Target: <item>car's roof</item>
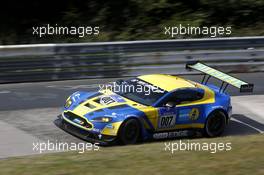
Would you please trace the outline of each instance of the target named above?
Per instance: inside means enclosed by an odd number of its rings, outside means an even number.
[[[162,89],[167,91],[171,91],[179,88],[190,87],[195,87],[195,84],[190,81],[189,81],[177,76],[168,75],[160,74],[151,74],[149,75],[144,75],[137,77],[140,79],[149,83]]]

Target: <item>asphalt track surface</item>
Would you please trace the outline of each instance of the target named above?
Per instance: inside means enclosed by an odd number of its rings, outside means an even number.
[[[43,142],[47,143],[48,141],[56,143],[60,142],[73,143],[82,143],[83,141],[63,131],[55,126],[53,122],[58,114],[60,114],[61,106],[63,106],[67,97],[74,92],[79,90],[86,91],[95,91],[99,90],[99,84],[103,84],[116,79],[103,79],[99,80],[93,79],[85,79],[83,80],[30,83],[8,84],[1,84],[0,86],[0,158],[33,154],[39,154],[39,150],[33,150],[33,144]],[[241,94],[238,89],[232,87],[228,88],[228,92],[232,96],[233,112],[233,118],[230,124],[225,131],[224,136],[237,135],[244,135],[260,133],[264,133],[264,117],[263,113],[264,105],[264,73],[249,73],[247,74],[233,74],[237,77],[254,84],[254,92],[252,93]],[[200,82],[202,77],[199,75],[183,76],[183,77]],[[216,81],[210,81],[214,83],[220,83]],[[44,151],[47,152],[54,152],[52,151]]]

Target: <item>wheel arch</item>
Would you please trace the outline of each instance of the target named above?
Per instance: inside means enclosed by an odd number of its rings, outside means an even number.
[[[207,120],[209,115],[215,112],[220,111],[224,113],[226,120],[226,125],[228,122],[228,115],[227,111],[222,108],[216,108],[214,109],[209,112],[208,113],[206,117],[206,122]]]
[[[121,134],[120,133],[120,131],[122,127],[125,122],[131,119],[135,119],[139,124],[140,128],[140,139],[144,138],[143,137],[143,131],[144,127],[143,122],[140,118],[139,116],[135,115],[129,115],[125,117],[127,118],[126,119],[122,121],[122,122],[118,129],[117,135]]]

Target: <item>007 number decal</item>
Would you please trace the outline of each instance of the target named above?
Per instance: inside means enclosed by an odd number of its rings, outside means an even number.
[[[175,121],[176,115],[168,115],[166,116],[161,116],[159,124],[159,128],[169,128],[174,126],[175,125]]]

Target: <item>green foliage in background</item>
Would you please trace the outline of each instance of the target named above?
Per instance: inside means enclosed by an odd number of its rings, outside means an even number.
[[[76,42],[99,41],[132,40],[157,39],[170,39],[169,36],[164,35],[164,26],[170,26],[186,25],[195,26],[232,26],[232,36],[255,36],[264,34],[264,0],[167,0],[91,0],[87,1],[79,0],[64,0],[50,1],[52,0],[30,2],[9,0],[5,6],[1,6],[0,13],[1,26],[0,29],[0,44],[31,43],[54,42]],[[40,38],[32,35],[32,26],[40,26],[48,23],[52,25],[57,24],[63,26],[100,26],[100,35],[95,37],[88,36],[83,38],[64,36],[55,36]],[[181,37],[203,37],[201,36],[188,36],[178,36]]]

